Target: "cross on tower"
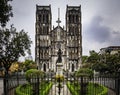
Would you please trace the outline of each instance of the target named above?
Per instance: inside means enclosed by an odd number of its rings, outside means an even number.
[[[58,23],[58,27],[59,26],[61,22],[60,19],[60,8],[58,8],[58,20],[56,22]]]

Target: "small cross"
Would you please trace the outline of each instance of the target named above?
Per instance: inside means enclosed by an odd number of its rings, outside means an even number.
[[[61,22],[60,19],[60,9],[58,7],[58,20],[56,22],[58,23],[58,27],[59,26]]]

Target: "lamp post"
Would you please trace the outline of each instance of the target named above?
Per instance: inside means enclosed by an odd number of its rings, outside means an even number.
[[[59,84],[58,82],[58,94],[60,95],[61,89],[60,78],[59,76],[58,80]]]

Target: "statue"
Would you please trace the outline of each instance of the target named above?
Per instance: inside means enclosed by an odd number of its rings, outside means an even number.
[[[58,56],[57,62],[55,63],[61,63],[62,61],[62,56],[61,58],[62,53],[61,49],[59,49],[57,54]]]

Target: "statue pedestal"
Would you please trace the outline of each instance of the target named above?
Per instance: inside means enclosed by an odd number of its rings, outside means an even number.
[[[63,75],[63,64],[61,63],[57,63],[56,66],[56,75]]]

